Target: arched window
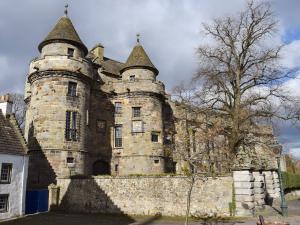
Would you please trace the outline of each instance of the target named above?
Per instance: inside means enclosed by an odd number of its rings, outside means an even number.
[[[102,160],[97,160],[99,161],[94,162],[93,167],[93,175],[109,175],[110,173],[110,167],[109,163],[106,162]]]

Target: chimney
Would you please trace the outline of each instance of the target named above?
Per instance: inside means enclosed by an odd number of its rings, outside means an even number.
[[[101,61],[103,61],[104,53],[104,46],[101,44],[99,43],[91,50],[92,52],[95,56],[95,58],[97,58],[97,60]],[[96,60],[96,59],[93,59],[95,60]]]
[[[0,96],[0,108],[3,114],[6,115],[10,115],[12,112],[12,103],[13,103],[9,94],[4,95]]]

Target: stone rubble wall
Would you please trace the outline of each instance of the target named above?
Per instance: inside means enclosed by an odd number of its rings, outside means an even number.
[[[159,213],[165,216],[185,216],[187,193],[189,185],[186,177],[161,177],[157,176],[137,177],[107,177],[96,177],[89,179],[58,179],[57,185],[60,191],[59,196],[59,208],[63,210],[77,212],[100,213],[119,213],[131,215],[153,215]],[[209,178],[205,181],[197,180],[192,191],[191,210],[191,215],[196,216],[229,216],[229,204],[232,200],[232,176]],[[53,207],[56,204],[53,197],[49,200]]]

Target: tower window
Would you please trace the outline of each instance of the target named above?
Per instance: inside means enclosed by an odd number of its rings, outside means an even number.
[[[67,53],[69,57],[74,57],[74,51],[76,51],[72,48],[68,48]]]
[[[74,157],[67,157],[67,159],[66,160],[68,164],[73,164],[74,162]]]
[[[141,115],[141,107],[132,107],[132,113],[133,117],[140,117]]]
[[[106,121],[104,120],[97,120],[96,125],[96,129],[97,133],[100,133],[105,134],[106,132]]]
[[[159,159],[155,159],[154,162],[156,164],[158,164],[159,163]]]
[[[159,138],[159,133],[157,132],[152,132],[151,135],[151,141],[154,142],[158,142]]]
[[[116,125],[115,128],[115,147],[119,148],[122,147],[122,125]]]
[[[129,81],[132,82],[136,81],[135,80],[135,75],[130,75],[129,77]]]
[[[77,112],[71,111],[67,111],[66,114],[66,124],[65,137],[67,141],[77,141],[78,139],[79,134],[78,129],[77,122],[78,124],[79,118],[78,120],[79,114]]]
[[[9,195],[7,194],[1,194],[0,197],[0,213],[7,212],[8,210],[8,203]]]
[[[1,167],[0,183],[10,183],[11,179],[12,165],[13,164],[3,163]]]
[[[115,164],[115,172],[118,172],[118,169],[119,165],[117,164]]]
[[[77,96],[76,95],[77,83],[73,82],[70,81],[68,84],[68,91],[67,95],[73,97]]]
[[[120,102],[115,102],[115,114],[121,114],[122,112],[122,103]]]

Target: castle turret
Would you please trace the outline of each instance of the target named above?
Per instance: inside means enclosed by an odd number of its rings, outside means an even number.
[[[68,176],[74,174],[85,174],[85,160],[87,152],[86,145],[86,128],[88,120],[87,116],[89,104],[90,86],[92,79],[92,71],[90,63],[85,57],[87,53],[87,49],[79,37],[73,25],[66,12],[64,16],[59,20],[53,29],[44,40],[39,45],[40,56],[31,62],[26,87],[26,97],[28,108],[26,119],[25,136],[29,144],[30,163],[29,168],[30,177],[29,186],[46,186],[54,182],[56,177]]]
[[[158,71],[153,64],[138,39],[137,43],[134,47],[125,65],[121,71],[122,80],[119,84],[115,84],[115,90],[117,94],[113,100],[116,108],[115,117],[114,145],[113,154],[113,160],[115,172],[121,175],[136,174],[159,174],[165,172],[165,160],[163,148],[163,115],[164,87],[162,83],[156,80]]]

